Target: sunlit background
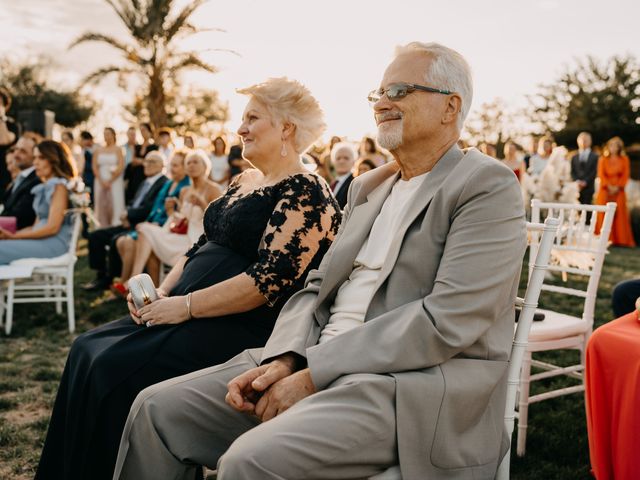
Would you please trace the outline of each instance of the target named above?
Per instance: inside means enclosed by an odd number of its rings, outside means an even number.
[[[191,17],[195,26],[225,30],[200,33],[184,41],[182,48],[200,52],[203,59],[219,67],[219,74],[186,73],[185,85],[200,85],[217,90],[221,99],[229,104],[230,116],[224,127],[234,131],[245,102],[234,90],[270,76],[288,76],[306,83],[324,107],[329,127],[326,135],[336,134],[356,139],[375,130],[371,112],[365,98],[368,91],[376,87],[396,45],[414,40],[437,41],[456,49],[468,59],[474,71],[475,83],[473,109],[500,96],[508,109],[527,108],[526,96],[535,93],[539,83],[551,83],[576,59],[590,55],[603,59],[616,55],[632,54],[640,58],[640,3],[633,0],[565,0],[431,1],[329,0],[322,2],[283,0],[217,0],[206,3]],[[69,50],[70,43],[87,30],[104,32],[126,40],[126,31],[114,12],[104,0],[0,0],[0,49],[3,56],[17,61],[44,55],[52,57],[55,64],[50,73],[53,84],[74,89],[87,74],[102,66],[121,63],[117,51],[99,43],[86,43]],[[108,123],[121,131],[130,122],[121,105],[131,100],[131,90],[118,88],[117,77],[112,77],[95,86],[83,88],[102,104],[87,126],[98,129]],[[238,55],[213,49],[233,49]]]

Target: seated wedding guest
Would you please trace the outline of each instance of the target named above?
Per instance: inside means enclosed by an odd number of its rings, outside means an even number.
[[[4,191],[11,180],[6,163],[6,154],[9,148],[13,147],[20,136],[20,127],[7,113],[11,107],[12,97],[8,91],[0,87],[0,192]]]
[[[227,363],[154,385],[140,393],[132,406],[121,440],[114,479],[193,479],[200,464],[217,468],[217,480],[261,479],[358,479],[370,477],[397,463],[404,479],[492,479],[506,450],[504,420],[506,375],[514,328],[514,304],[526,242],[525,216],[519,186],[509,168],[476,150],[460,150],[456,144],[472,99],[472,86],[469,65],[458,53],[438,44],[413,43],[399,49],[377,89],[369,94],[378,128],[378,141],[396,160],[353,180],[340,233],[318,269],[309,275],[305,288],[287,302],[264,349],[247,350]],[[142,322],[155,317],[153,304],[140,309]],[[191,314],[199,316],[202,296],[194,294]]]
[[[347,201],[347,195],[349,187],[354,177],[352,171],[357,155],[355,148],[349,142],[340,142],[335,144],[331,152],[331,161],[335,174],[335,178],[331,183],[331,189],[341,209],[344,209]]]
[[[333,178],[333,174],[331,171],[331,152],[335,144],[342,142],[342,138],[336,135],[331,137],[330,142],[326,146],[320,158],[322,164],[326,166],[328,174],[328,177],[324,177],[326,181],[330,184]]]
[[[139,129],[143,142],[135,146],[134,156],[130,164],[126,166],[124,177],[126,182],[125,195],[125,201],[128,206],[131,203],[139,187],[145,180],[143,161],[147,154],[152,151],[158,150],[158,146],[153,141],[153,127],[148,123],[141,123]]]
[[[369,158],[373,160],[376,166],[380,166],[386,163],[387,159],[385,155],[381,152],[379,150],[374,139],[368,136],[362,138],[359,151],[359,156]]]
[[[512,170],[519,181],[521,181],[522,176],[526,170],[525,164],[523,160],[519,155],[517,147],[513,142],[507,141],[504,145],[504,151],[503,149],[504,156],[503,163],[507,166]]]
[[[228,158],[226,151],[226,143],[222,137],[218,136],[212,142],[213,149],[210,155],[211,169],[210,176],[211,180],[215,182],[224,190],[228,185],[230,177],[230,168]]]
[[[0,215],[4,207],[5,198],[11,193],[13,182],[20,172],[20,170],[17,165],[15,161],[15,146],[12,146],[7,149],[5,157],[6,167],[9,177],[10,182],[5,188],[4,192],[0,192]]]
[[[536,153],[530,157],[528,171],[532,175],[539,175],[547,165],[553,149],[553,141],[550,137],[546,136],[539,139],[537,153]]]
[[[138,239],[136,243],[135,259],[130,276],[142,273],[151,254],[158,258],[160,262],[173,267],[190,247],[195,243],[204,232],[203,217],[208,205],[222,194],[218,185],[209,179],[211,164],[207,154],[201,151],[195,151],[187,155],[185,163],[185,169],[192,185],[182,190],[178,199],[173,198],[168,201],[168,209],[169,217],[163,226],[145,222],[137,226]]]
[[[158,139],[158,149],[164,156],[167,162],[172,156],[173,151],[175,148],[173,141],[173,132],[169,127],[165,127],[158,130],[157,141]]]
[[[192,183],[185,172],[185,161],[188,151],[184,149],[179,149],[174,151],[169,167],[169,176],[172,181],[166,182],[156,197],[150,212],[145,221],[137,225],[136,229],[118,237],[116,241],[116,247],[121,260],[122,266],[119,282],[112,284],[111,288],[119,294],[126,296],[127,290],[124,284],[132,276],[131,272],[137,254],[138,236],[137,229],[144,225],[164,225],[168,216],[168,208],[172,211],[175,205],[174,201],[180,194],[184,188]],[[149,272],[155,282],[159,279],[157,268],[153,275]]]
[[[97,220],[103,228],[118,225],[122,214],[125,210],[125,198],[123,173],[125,169],[125,162],[121,147],[117,145],[115,129],[107,126],[104,130],[105,146],[94,149],[92,164],[94,179],[94,209]]]
[[[23,258],[52,258],[62,255],[68,251],[72,233],[72,216],[64,214],[69,205],[67,182],[76,177],[75,164],[67,147],[61,143],[45,139],[34,148],[33,163],[35,173],[42,183],[34,186],[31,190],[33,197],[33,209],[37,215],[37,221],[32,226],[21,229],[14,233],[9,232],[0,228],[0,265],[7,264],[15,260]]]
[[[371,159],[367,158],[360,158],[356,163],[354,167],[354,175],[355,177],[359,176],[368,171],[375,169],[376,167],[375,163]]]
[[[29,134],[24,134],[18,141],[15,146],[14,153],[14,161],[16,166],[20,171],[13,181],[9,191],[5,192],[3,207],[1,216],[16,217],[16,221],[17,229],[23,229],[32,226],[36,219],[36,212],[33,207],[34,203],[34,196],[32,189],[41,182],[36,172],[33,164],[34,158],[34,149],[37,142],[36,137]]]
[[[131,204],[122,215],[120,219],[120,224],[113,227],[101,228],[90,233],[88,237],[89,253],[89,267],[96,271],[96,279],[82,286],[86,290],[103,290],[110,287],[113,277],[119,274],[122,267],[116,244],[118,236],[125,234],[132,229],[139,223],[145,221],[151,211],[158,193],[169,179],[163,174],[165,160],[162,154],[156,151],[152,151],[147,154],[143,163],[146,179],[139,187]],[[107,262],[107,246],[109,262]]]
[[[137,312],[130,300],[131,316],[105,325],[78,337],[72,345],[60,385],[36,479],[111,479],[122,432],[131,404],[139,391],[154,383],[223,362],[245,349],[264,345],[281,308],[288,298],[301,288],[308,273],[317,268],[337,232],[341,215],[325,181],[305,168],[299,157],[325,129],[321,108],[305,86],[295,81],[277,78],[238,91],[250,97],[238,131],[244,145],[244,156],[256,167],[246,171],[231,184],[224,195],[209,205],[204,218],[205,233],[176,265],[158,289],[159,299],[148,305],[148,310]],[[155,478],[168,478],[164,473]]]
[[[612,294],[612,308],[615,318],[618,318],[635,310],[637,298],[640,298],[640,279],[632,279],[618,283],[614,288]]]

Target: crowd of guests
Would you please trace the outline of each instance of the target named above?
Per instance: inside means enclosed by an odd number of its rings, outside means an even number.
[[[529,195],[544,201],[577,202],[584,204],[604,205],[610,202],[615,202],[617,206],[610,236],[611,244],[619,246],[632,247],[636,245],[632,231],[625,189],[630,179],[630,161],[625,151],[623,140],[619,137],[610,138],[601,148],[592,148],[592,138],[590,133],[581,131],[576,140],[578,147],[577,151],[569,152],[563,147],[556,147],[552,138],[548,136],[533,138],[528,149],[524,149],[512,141],[505,142],[501,158],[504,164],[510,167]],[[484,153],[495,158],[499,158],[495,145],[483,143],[478,148]],[[600,231],[603,215],[599,215],[596,230]]]
[[[516,179],[543,174],[553,162],[553,141],[543,137],[532,154],[522,158],[515,143],[505,145],[504,166],[492,159],[497,153],[491,144],[465,151],[459,148],[460,131],[472,101],[470,67],[460,54],[441,45],[415,42],[398,49],[378,88],[369,94],[378,127],[378,142],[366,136],[358,146],[335,136],[324,150],[310,149],[325,129],[321,107],[303,84],[281,77],[237,91],[249,98],[237,132],[243,145],[228,146],[222,135],[207,143],[189,131],[176,140],[174,130],[145,124],[129,128],[122,146],[114,129],[105,127],[101,146],[84,130],[77,146],[72,132],[64,132],[60,142],[0,128],[9,182],[2,195],[3,217],[15,219],[15,228],[0,227],[0,265],[20,258],[62,255],[69,246],[71,191],[85,185],[92,198],[94,226],[87,228],[90,266],[97,274],[86,290],[110,289],[126,298],[130,315],[79,335],[72,345],[61,380],[36,478],[197,478],[199,465],[218,466],[218,478],[308,478],[366,478],[399,463],[406,478],[492,478],[507,448],[503,441],[504,381],[513,332],[513,307],[526,240],[525,213]],[[629,176],[629,162],[620,139],[610,139],[600,158],[591,153],[589,134],[581,134],[570,171],[585,203],[593,201],[595,176],[601,178],[595,202],[624,202],[624,186]],[[126,283],[144,270],[154,279],[158,299],[140,308],[134,305]],[[633,245],[621,224],[614,240]],[[159,281],[164,264],[172,269]],[[430,456],[412,447],[420,443]]]

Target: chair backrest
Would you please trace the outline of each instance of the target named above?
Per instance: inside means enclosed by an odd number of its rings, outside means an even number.
[[[68,253],[73,257],[77,256],[76,255],[77,245],[78,241],[82,228],[82,215],[78,212],[73,212],[73,216],[72,235],[70,240],[69,249]]]
[[[565,280],[568,274],[587,277],[588,279],[586,290],[546,284],[542,284],[542,290],[580,297],[584,302],[582,318],[592,326],[594,317],[595,303],[602,268],[607,249],[617,203],[610,202],[605,205],[595,205],[547,203],[534,199],[532,205],[531,221],[539,224],[541,215],[545,213],[547,217],[557,217],[560,223],[553,242],[549,271],[559,272]],[[538,249],[538,233],[533,232],[529,257],[529,274]],[[598,217],[602,218],[600,231],[596,234]]]
[[[548,267],[552,244],[560,223],[558,219],[549,217],[545,220],[544,225],[531,223],[527,225],[530,241],[535,236],[537,244],[536,254],[532,264],[525,294],[523,299],[518,298],[516,302],[522,308],[517,325],[510,355],[507,380],[507,398],[505,406],[505,415],[504,419],[506,431],[510,440],[514,428],[515,410],[517,391],[520,380],[520,372],[531,326],[543,283],[545,273]],[[501,464],[497,478],[502,479],[509,479],[509,452]]]

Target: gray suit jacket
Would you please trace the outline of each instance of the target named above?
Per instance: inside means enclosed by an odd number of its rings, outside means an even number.
[[[305,288],[292,297],[283,309],[263,353],[262,362],[287,352],[294,352],[306,358],[316,388],[325,389],[343,375],[359,373],[389,374],[396,378],[396,409],[398,452],[404,480],[431,478],[464,479],[492,478],[508,444],[503,425],[507,363],[514,330],[514,303],[526,241],[525,220],[520,188],[509,168],[474,149],[463,151],[454,145],[437,163],[417,192],[417,200],[409,207],[386,260],[363,324],[322,344],[317,344],[339,286],[349,277],[354,260],[398,175],[397,163],[386,164],[353,180],[340,231],[318,269],[309,273]]]

